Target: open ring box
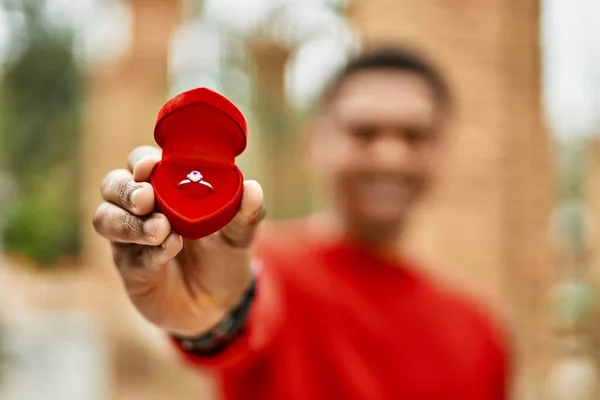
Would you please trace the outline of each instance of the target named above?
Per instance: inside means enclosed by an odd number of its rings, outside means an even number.
[[[153,171],[150,181],[154,188],[157,210],[167,216],[174,231],[187,239],[198,239],[209,235],[221,229],[233,219],[239,208],[243,191],[243,175],[235,163],[235,158],[245,150],[247,141],[247,127],[245,119],[239,109],[226,98],[215,92],[205,88],[198,88],[180,94],[168,100],[158,112],[154,132],[155,141],[163,149],[162,158]],[[192,171],[201,172],[204,181],[213,185],[214,191],[202,191],[200,186],[193,181],[178,188],[178,184]]]

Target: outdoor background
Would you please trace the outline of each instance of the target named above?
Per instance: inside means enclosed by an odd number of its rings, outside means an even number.
[[[127,155],[134,146],[153,143],[152,131],[155,114],[168,97],[193,87],[207,86],[229,97],[242,109],[250,124],[248,149],[237,161],[247,178],[260,180],[265,190],[270,218],[304,215],[316,206],[313,192],[298,162],[297,143],[315,98],[331,74],[360,47],[373,43],[404,43],[425,51],[447,72],[458,98],[458,124],[440,186],[414,223],[407,248],[470,272],[499,290],[509,304],[516,324],[519,399],[595,399],[600,325],[594,294],[600,282],[600,143],[595,136],[600,133],[600,2],[593,0],[446,1],[433,0],[0,0],[0,400],[198,399],[198,391],[214,399],[212,379],[182,369],[160,335],[139,317],[128,303],[112,264],[108,245],[94,234],[90,220],[99,201],[99,183],[108,170],[124,167]]]

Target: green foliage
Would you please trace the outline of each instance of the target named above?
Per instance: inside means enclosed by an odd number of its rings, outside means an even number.
[[[18,194],[4,211],[5,225],[5,247],[9,251],[22,253],[44,263],[51,263],[61,256],[76,254],[79,248],[77,225],[78,198],[77,185],[77,154],[79,133],[82,78],[73,53],[73,34],[66,29],[48,24],[42,17],[43,1],[23,1],[11,1],[11,9],[19,11],[24,18],[24,28],[13,32],[8,60],[0,71],[0,168],[9,173],[17,186]]]
[[[568,282],[558,287],[555,295],[555,299],[558,315],[561,321],[566,324],[571,324],[580,323],[590,316],[593,306],[593,295],[591,287],[586,282]]]
[[[64,191],[65,177],[71,174],[68,170],[56,168],[50,168],[46,177],[36,176],[37,186],[36,190],[26,190],[7,210],[8,219],[5,236],[7,245],[11,251],[27,255],[44,264],[50,264],[62,255],[75,254],[79,251],[78,226],[78,214],[73,206],[74,200],[68,198],[72,196]]]
[[[585,142],[579,142],[568,145],[564,145],[558,144],[557,151],[559,166],[558,174],[559,180],[559,195],[562,200],[580,200],[583,192],[583,187],[585,172],[585,151],[587,147]]]

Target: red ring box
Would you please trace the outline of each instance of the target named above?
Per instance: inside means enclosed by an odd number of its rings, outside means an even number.
[[[235,158],[245,150],[247,141],[247,125],[244,117],[238,108],[223,96],[206,88],[197,88],[180,94],[167,101],[158,112],[154,132],[155,141],[163,149],[162,158],[153,171],[150,181],[154,188],[157,210],[167,216],[174,231],[187,239],[198,239],[209,235],[221,229],[233,219],[239,208],[243,191],[243,175],[235,163]],[[203,180],[213,185],[214,191],[210,192],[207,187],[193,182],[187,183],[178,188],[178,184],[192,171],[199,171],[203,176]]]

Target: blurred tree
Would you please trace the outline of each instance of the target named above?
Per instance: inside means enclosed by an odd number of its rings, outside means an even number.
[[[79,112],[82,79],[73,52],[73,33],[68,29],[50,23],[44,18],[45,0],[6,0],[0,3],[9,14],[9,23],[10,46],[7,59],[0,72],[0,167],[11,175],[18,189],[18,193],[6,208],[5,245],[7,251],[23,254],[45,264],[52,263],[61,256],[77,254],[79,250],[76,185],[77,179],[77,153],[80,121]]]
[[[270,213],[275,218],[291,216],[299,211],[303,195],[307,192],[301,188],[300,169],[295,159],[296,153],[294,146],[296,139],[293,114],[286,97],[285,83],[286,67],[293,50],[265,36],[254,36],[247,41],[248,49],[254,65],[254,71],[253,111],[257,119],[261,134],[261,144],[269,161],[269,173],[264,178],[266,202]]]
[[[236,160],[247,177],[260,181],[263,186],[270,217],[279,218],[294,217],[311,211],[315,205],[315,196],[300,162],[299,135],[312,110],[310,101],[295,102],[292,78],[296,64],[306,45],[319,42],[324,38],[339,39],[342,22],[343,0],[323,0],[307,4],[290,1],[261,3],[253,2],[237,7],[234,3],[207,0],[193,9],[192,20],[181,37],[181,45],[187,52],[180,51],[175,57],[177,61],[174,76],[177,90],[205,85],[221,92],[241,107],[248,119],[251,138],[245,153]],[[337,45],[344,48],[346,43],[341,41]]]
[[[249,58],[249,73],[252,84],[251,109],[259,131],[259,136],[256,140],[260,142],[261,154],[267,163],[263,166],[264,174],[260,178],[265,190],[265,199],[270,216],[276,218],[290,218],[311,211],[312,199],[307,175],[302,169],[299,133],[307,116],[290,104],[288,89],[286,85],[289,64],[297,51],[306,40],[323,32],[322,26],[304,31],[295,25],[298,19],[294,6],[289,3],[274,6],[258,26],[250,32],[245,34],[241,41]],[[337,8],[327,5],[335,11],[340,12]]]

